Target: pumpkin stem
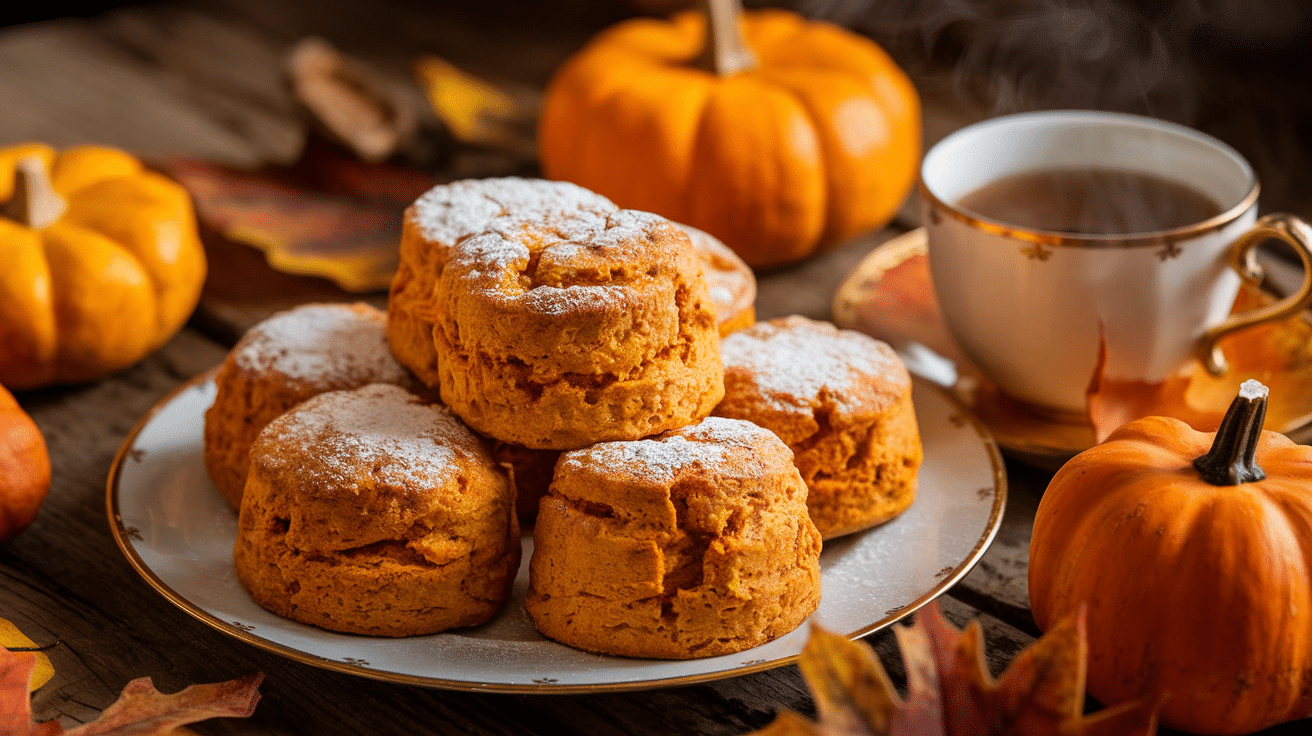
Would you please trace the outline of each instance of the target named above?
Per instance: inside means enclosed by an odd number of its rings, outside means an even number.
[[[1255,457],[1257,445],[1260,438],[1267,407],[1269,389],[1258,381],[1251,379],[1242,382],[1237,396],[1232,402],[1215,435],[1213,444],[1208,453],[1196,459],[1193,464],[1205,481],[1217,486],[1230,486],[1263,480],[1266,473],[1256,464]]]
[[[40,229],[47,227],[59,219],[67,208],[66,202],[54,190],[42,159],[35,155],[28,155],[18,160],[15,165],[13,189],[10,199],[0,209],[3,215],[29,228]]]
[[[706,18],[706,37],[702,51],[694,62],[695,66],[719,76],[728,76],[755,68],[758,60],[743,36],[741,25],[742,6],[740,0],[700,0],[699,4]]]

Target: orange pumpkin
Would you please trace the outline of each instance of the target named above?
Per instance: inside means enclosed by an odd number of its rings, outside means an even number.
[[[22,409],[9,391],[0,384],[0,543],[8,541],[32,523],[48,492],[51,476],[51,468],[48,452],[43,436],[29,415]]]
[[[717,25],[709,29],[705,14],[691,11],[667,19],[633,19],[607,29],[560,67],[546,90],[539,131],[539,157],[545,177],[568,180],[604,195],[624,207],[650,211],[709,232],[724,241],[752,266],[773,266],[796,261],[892,220],[915,181],[920,155],[921,131],[919,97],[907,76],[874,42],[829,23],[809,21],[786,10],[766,9],[742,14],[740,26],[747,49],[732,48],[737,7],[714,15]],[[719,39],[702,58],[722,61],[698,63],[705,38]]]
[[[1029,589],[1035,621],[1044,629],[1084,606],[1088,615],[1088,691],[1104,703],[1124,702],[1144,695],[1170,693],[1161,714],[1164,724],[1201,735],[1246,733],[1312,714],[1312,449],[1262,428],[1267,387],[1248,380],[1216,433],[1198,432],[1174,418],[1150,417],[1123,425],[1104,442],[1068,461],[1053,478],[1037,510],[1030,550]]]
[[[42,143],[0,148],[0,202],[6,202],[0,217],[0,382],[17,389],[94,379],[136,362],[170,338],[184,323],[197,303],[207,269],[189,194],[175,182],[145,169],[137,159],[118,149],[90,146],[72,147],[60,153]]]

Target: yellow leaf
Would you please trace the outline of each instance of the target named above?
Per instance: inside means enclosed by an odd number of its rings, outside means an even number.
[[[860,733],[867,730],[873,733],[886,733],[892,714],[901,703],[884,669],[869,647],[853,643],[846,638],[813,625],[806,645],[799,660],[799,668],[807,682],[815,701],[818,718],[823,730],[830,733]]]
[[[10,621],[0,618],[0,645],[11,651],[20,650],[35,650],[39,645],[26,636]],[[30,689],[34,692],[53,677],[54,669],[52,664],[44,652],[34,651],[36,658],[36,664],[32,675]]]
[[[515,128],[529,116],[519,101],[490,84],[462,71],[441,58],[429,55],[421,57],[416,63],[415,72],[435,113],[447,126],[455,138],[464,143],[506,146],[515,143],[518,134]]]

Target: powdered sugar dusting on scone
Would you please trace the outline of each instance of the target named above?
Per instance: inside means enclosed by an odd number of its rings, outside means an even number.
[[[669,269],[661,264],[674,256],[692,257],[691,245],[684,234],[658,215],[633,211],[619,211],[604,215],[588,212],[568,214],[556,212],[534,221],[515,214],[493,220],[487,231],[462,240],[451,254],[451,265],[471,290],[481,290],[521,301],[525,308],[540,314],[561,315],[590,310],[622,307],[626,303],[628,285],[636,279]]]
[[[439,244],[450,246],[471,235],[485,231],[494,219],[507,215],[543,215],[555,212],[585,211],[608,212],[617,209],[607,198],[571,183],[516,177],[462,180],[434,187],[414,201],[411,212],[426,239]]]
[[[354,386],[369,382],[402,383],[408,380],[408,374],[392,355],[387,345],[385,334],[385,314],[367,304],[307,304],[274,315],[251,328],[234,349],[233,358],[241,369],[256,371],[272,370],[310,386]]]
[[[763,465],[754,452],[762,441],[781,443],[773,433],[747,421],[709,416],[698,424],[667,432],[657,437],[631,441],[605,442],[580,450],[565,453],[559,461],[575,472],[583,462],[595,463],[600,467],[626,472],[667,482],[690,470],[724,468],[731,457],[738,463],[746,463],[754,468],[747,472],[755,472]]]
[[[313,477],[317,470],[339,477],[349,476],[357,468],[372,468],[372,475],[380,481],[399,486],[414,482],[447,482],[456,471],[453,461],[457,452],[471,452],[478,442],[471,432],[443,406],[426,402],[402,388],[385,384],[372,384],[358,389],[320,394],[281,416],[267,427],[264,433],[315,448],[314,462],[319,468],[304,467],[305,477]]]
[[[763,400],[779,410],[814,406],[823,390],[839,409],[849,408],[847,399],[863,397],[871,380],[901,387],[909,386],[910,378],[903,363],[887,344],[855,331],[838,329],[830,323],[817,321],[794,315],[758,324],[725,337],[721,344],[721,355],[726,371],[747,374],[755,384]]]

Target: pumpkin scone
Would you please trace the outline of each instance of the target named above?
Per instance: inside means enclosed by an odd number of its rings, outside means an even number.
[[[485,444],[445,409],[397,386],[376,384],[353,390],[329,392],[310,399],[270,423],[252,446],[249,478],[240,513],[233,559],[239,580],[257,603],[280,616],[333,631],[384,636],[419,635],[482,623],[493,616],[507,598],[520,562],[520,539],[512,491]]]
[[[714,414],[751,421],[776,433],[795,453],[795,461],[807,485],[810,515],[826,540],[882,523],[901,513],[913,502],[923,453],[912,397],[912,385],[906,366],[887,344],[858,332],[795,315],[760,323],[723,338],[726,394]]]
[[[413,377],[390,355],[385,336],[386,314],[367,304],[313,303],[275,314],[248,330],[230,352],[216,375],[217,396],[204,418],[204,460],[210,479],[232,507],[238,510],[246,480],[249,450],[260,431],[273,419],[308,398],[328,391],[355,388],[372,383],[390,383],[418,389]]]
[[[441,399],[473,429],[491,438],[533,449],[577,449],[602,441],[638,439],[692,423],[708,415],[724,393],[718,330],[699,263],[687,235],[663,218],[647,213],[624,210],[606,214],[531,219],[501,218],[487,232],[467,239],[451,252],[436,286],[437,320],[433,333],[437,356]]]
[[[437,358],[432,338],[433,327],[437,317],[434,288],[452,248],[467,237],[485,232],[494,220],[511,214],[531,218],[557,213],[584,212],[603,214],[616,211],[617,207],[607,199],[571,183],[530,178],[502,177],[461,180],[436,186],[418,198],[405,212],[399,251],[399,264],[391,285],[388,302],[388,341],[397,359],[429,386],[438,385]]]
[[[723,336],[752,325],[756,320],[755,304],[757,287],[754,271],[747,263],[723,242],[702,230],[679,223],[674,223],[688,235],[698,256],[702,260],[703,273],[712,305],[717,317],[719,334]]]
[[[786,447],[774,434],[748,422],[712,417],[694,425],[643,440],[606,443],[562,454],[549,494],[542,499],[536,526],[525,605],[539,632],[563,644],[594,652],[635,657],[686,659],[723,655],[757,646],[795,629],[817,608],[820,597],[820,536],[806,511],[806,489]]]

